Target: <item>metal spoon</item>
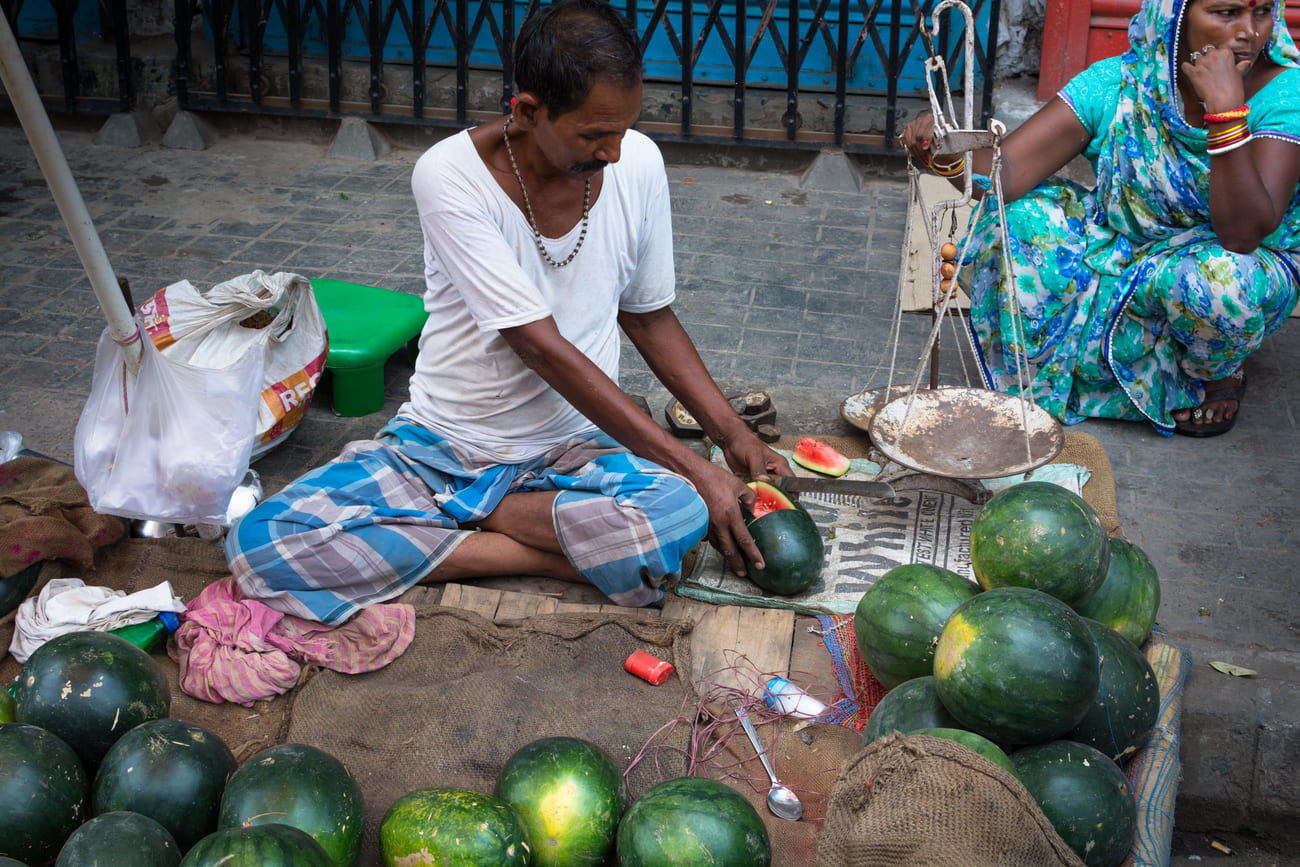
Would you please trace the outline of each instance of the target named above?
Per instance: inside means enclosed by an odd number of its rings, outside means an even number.
[[[791,821],[798,821],[803,813],[803,806],[797,795],[790,789],[779,782],[767,755],[760,743],[750,719],[742,709],[737,708],[736,713],[749,739],[756,751],[772,783],[766,798],[767,805],[773,814],[780,818]]]

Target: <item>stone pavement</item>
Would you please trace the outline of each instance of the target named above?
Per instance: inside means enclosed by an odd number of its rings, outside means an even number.
[[[1151,556],[1163,579],[1164,599],[1158,623],[1196,656],[1187,684],[1177,825],[1181,832],[1246,830],[1285,853],[1300,815],[1300,789],[1294,782],[1300,760],[1300,621],[1295,600],[1300,577],[1300,430],[1300,397],[1289,373],[1300,368],[1300,325],[1292,321],[1248,362],[1249,391],[1236,429],[1216,439],[1162,438],[1141,424],[1089,421],[1080,428],[1101,440],[1115,469],[1123,530]],[[882,386],[905,228],[908,188],[901,164],[879,159],[855,165],[862,189],[817,189],[816,172],[807,185],[789,163],[766,154],[698,153],[669,150],[679,285],[678,312],[724,390],[764,389],[773,395],[783,433],[855,434],[839,414],[840,402],[868,386]],[[417,293],[422,287],[420,233],[409,189],[409,174],[421,147],[398,147],[374,162],[328,158],[328,142],[282,134],[222,136],[206,151],[94,146],[92,128],[61,128],[64,150],[116,273],[129,280],[137,304],[166,283],[186,278],[202,288],[255,269],[357,281]],[[74,428],[91,385],[94,347],[105,322],[24,135],[12,117],[0,122],[0,429],[20,432],[28,449],[71,462]],[[333,416],[324,386],[305,421],[287,443],[255,465],[269,491],[334,454],[346,442],[372,434],[404,399],[410,367],[399,353],[388,365],[385,410],[359,419]],[[628,345],[623,386],[646,397],[659,418],[669,398]],[[910,374],[928,329],[928,317],[905,316],[901,324],[899,367]],[[1257,670],[1251,678],[1232,678],[1209,667],[1217,659]]]

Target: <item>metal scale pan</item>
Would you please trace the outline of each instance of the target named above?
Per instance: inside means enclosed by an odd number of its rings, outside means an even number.
[[[1045,410],[1018,397],[982,389],[955,387],[920,391],[890,400],[872,418],[867,430],[875,446],[892,461],[918,471],[942,477],[969,479],[988,479],[1024,473],[1050,462],[1064,447],[1064,433],[1059,423]]]
[[[935,249],[933,273],[935,306],[929,345],[932,388],[920,390],[921,367],[910,387],[890,385],[849,397],[841,406],[841,416],[868,433],[876,448],[893,462],[924,474],[955,479],[991,479],[1028,472],[1054,459],[1064,447],[1064,433],[1058,421],[1031,400],[980,388],[938,386],[937,371],[939,329],[950,299],[939,280],[937,242],[942,214],[972,201],[973,169],[968,162],[964,169],[962,197],[937,204],[930,212],[929,239]],[[969,156],[975,149],[992,148],[994,155],[991,173],[994,194],[1001,203],[999,144],[1006,128],[994,119],[985,130],[974,129],[973,14],[963,0],[941,0],[933,10],[933,35],[938,36],[941,14],[950,11],[961,13],[966,37],[964,126],[956,129],[946,119],[955,115],[951,91],[945,87],[946,112],[933,82],[949,80],[944,57],[935,51],[929,28],[920,28],[927,49],[926,78],[934,124],[934,154]],[[917,174],[909,158],[914,202],[918,202]],[[913,214],[909,214],[908,236],[910,240]],[[901,283],[897,316],[901,316]]]

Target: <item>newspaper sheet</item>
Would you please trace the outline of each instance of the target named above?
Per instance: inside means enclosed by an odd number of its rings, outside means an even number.
[[[798,499],[820,529],[825,547],[825,560],[820,579],[804,592],[791,596],[775,596],[730,572],[718,552],[707,544],[683,582],[687,596],[694,590],[715,591],[735,604],[752,604],[768,607],[787,607],[833,613],[852,614],[863,593],[888,570],[907,563],[927,563],[946,568],[974,582],[970,559],[971,529],[981,506],[948,492],[908,490],[889,500],[828,493],[803,493]],[[1038,469],[1033,478],[1054,482],[1079,495],[1089,475],[1087,468],[1071,464],[1057,464]],[[993,492],[1024,480],[1023,476],[983,482]],[[844,478],[866,478],[870,475],[853,472]]]

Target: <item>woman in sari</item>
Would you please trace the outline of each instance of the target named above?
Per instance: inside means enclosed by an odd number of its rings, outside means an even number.
[[[987,386],[1014,394],[1025,377],[1034,400],[1066,424],[1090,417],[1149,421],[1163,435],[1214,436],[1232,427],[1246,386],[1242,362],[1290,316],[1300,285],[1300,57],[1283,21],[1283,0],[1146,0],[1129,27],[1130,51],[1092,65],[1001,143],[1001,179],[1008,228],[1010,275],[1005,274],[996,202],[984,194],[961,277],[971,296],[970,320]],[[964,181],[964,157],[932,155],[933,118],[926,114],[910,123],[902,138],[911,155],[960,186]],[[1052,175],[1081,153],[1092,163],[1098,181],[1092,190]],[[971,154],[975,175],[990,173],[992,151]]]

